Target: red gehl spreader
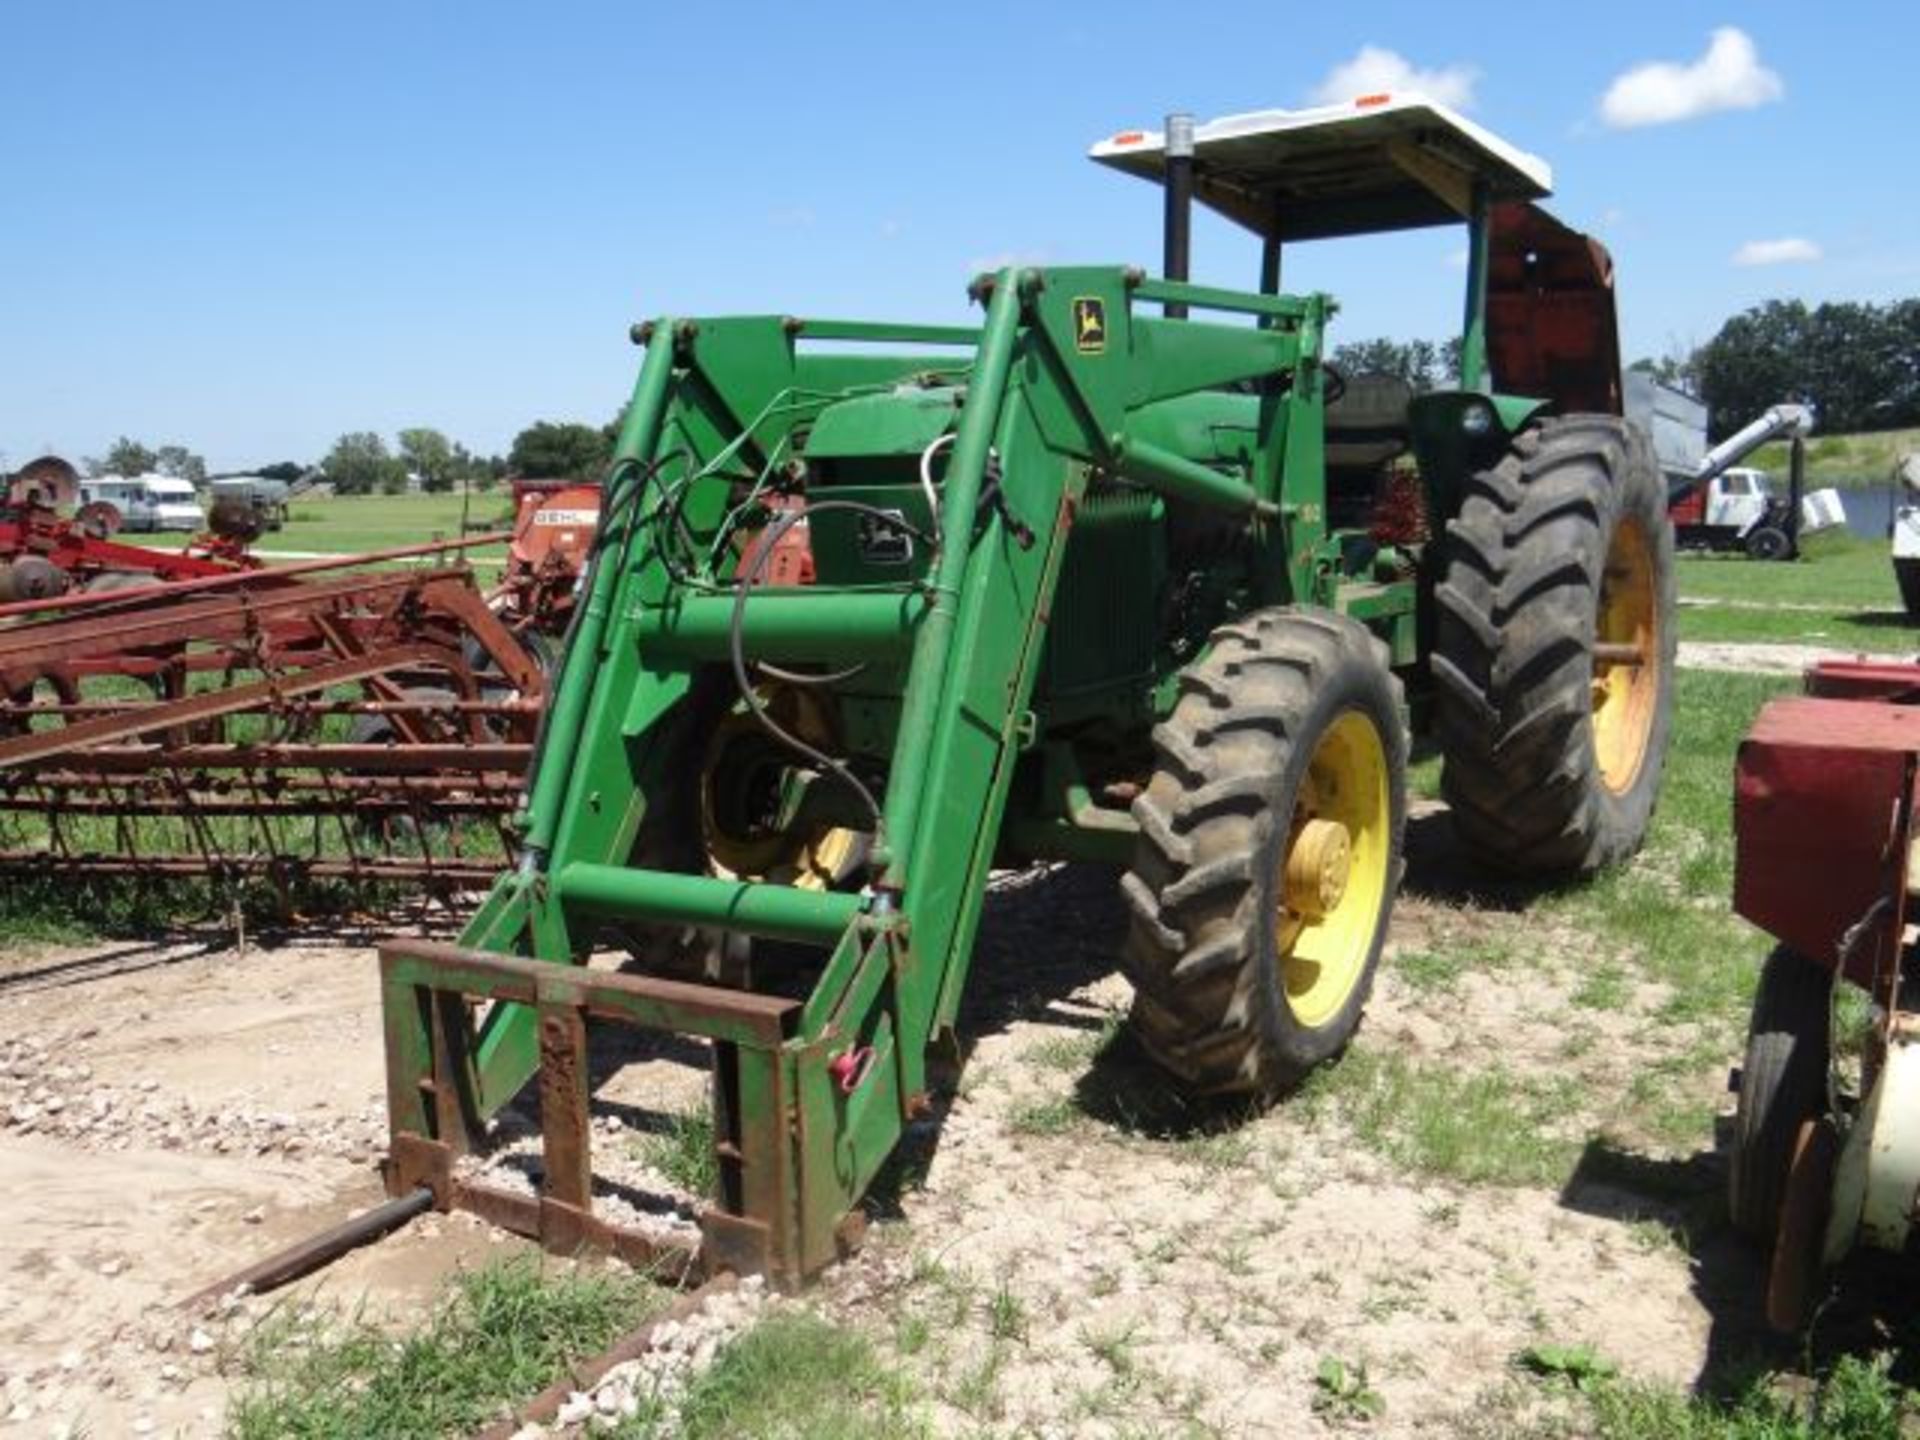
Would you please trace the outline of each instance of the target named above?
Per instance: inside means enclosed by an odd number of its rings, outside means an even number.
[[[1825,1271],[1859,1245],[1901,1253],[1915,1222],[1920,1183],[1920,997],[1913,979],[1920,964],[1920,934],[1909,921],[1910,897],[1920,880],[1914,847],[1916,785],[1920,780],[1920,663],[1825,662],[1808,671],[1805,695],[1775,699],[1762,710],[1737,755],[1735,910],[1780,941],[1765,964],[1756,994],[1739,1090],[1729,1191],[1732,1219],[1769,1252],[1768,1314],[1780,1329],[1794,1329],[1804,1320]],[[1844,1003],[1847,988],[1865,993],[1869,1006]],[[1847,1026],[1842,1017],[1865,1013],[1865,1023]]]

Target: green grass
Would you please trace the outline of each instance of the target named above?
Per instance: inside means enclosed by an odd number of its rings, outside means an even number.
[[[392,548],[460,536],[462,496],[453,493],[311,498],[295,499],[285,528],[264,535],[255,548],[264,551],[312,551],[337,554]],[[469,523],[484,529],[511,528],[511,502],[508,490],[500,487],[488,494],[473,493],[468,509]],[[177,549],[187,543],[188,535],[130,535],[125,538],[154,548]],[[496,547],[492,557],[498,563],[500,552]]]
[[[1807,441],[1807,469],[1809,486],[1884,484],[1894,463],[1906,451],[1920,449],[1920,427],[1872,433],[1815,436]],[[1790,442],[1780,441],[1763,446],[1742,463],[1785,476],[1790,462]]]
[[[1677,565],[1677,590],[1682,599],[1708,603],[1682,604],[1678,615],[1682,639],[1736,642],[1795,642],[1880,651],[1912,651],[1916,632],[1906,625],[1885,542],[1829,533],[1810,537],[1803,559],[1792,563],[1759,564],[1741,556],[1682,554]]]
[[[708,1109],[700,1108],[671,1115],[663,1132],[641,1136],[638,1142],[640,1157],[681,1190],[696,1197],[708,1197],[715,1193],[719,1179],[713,1145],[712,1115]]]
[[[1814,609],[1713,606],[1687,606],[1680,609],[1679,631],[1684,640],[1702,642],[1803,644],[1836,651],[1899,654],[1911,654],[1916,647],[1916,631],[1881,610],[1861,610],[1848,606]]]
[[[1509,942],[1491,937],[1442,934],[1436,938],[1433,948],[1401,952],[1390,962],[1394,973],[1412,988],[1422,991],[1446,992],[1454,989],[1463,975],[1470,973],[1486,973],[1507,967],[1514,957]]]
[[[495,1419],[504,1405],[530,1397],[557,1378],[569,1363],[596,1353],[663,1305],[665,1292],[643,1279],[624,1273],[567,1274],[517,1259],[456,1277],[424,1325],[410,1335],[396,1336],[365,1317],[283,1311],[256,1329],[238,1357],[243,1383],[228,1411],[227,1433],[236,1440],[350,1440],[374,1436],[428,1437],[466,1434]]]
[[[1399,1053],[1357,1049],[1310,1081],[1305,1099],[1316,1109],[1331,1108],[1364,1144],[1394,1163],[1419,1173],[1475,1184],[1516,1185],[1561,1183],[1576,1158],[1580,1142],[1565,1125],[1572,1098],[1572,1080],[1537,1080],[1498,1070],[1468,1071],[1446,1064],[1416,1062]]]
[[[679,1406],[677,1426],[644,1413],[612,1432],[619,1440],[663,1440],[668,1434],[688,1440],[728,1440],[732,1437],[777,1437],[781,1440],[884,1440],[930,1433],[930,1427],[919,1411],[914,1390],[902,1370],[883,1361],[861,1331],[797,1310],[779,1310],[727,1345],[691,1386]]]
[[[1920,1399],[1889,1376],[1890,1355],[1870,1359],[1846,1356],[1803,1397],[1784,1396],[1763,1376],[1731,1399],[1723,1400],[1640,1383],[1608,1382],[1594,1386],[1586,1396],[1595,1440],[1897,1440],[1920,1423]]]
[[[1900,602],[1885,542],[1829,532],[1807,538],[1802,559],[1793,562],[1759,563],[1741,556],[1686,552],[1679,555],[1676,576],[1678,593],[1683,597],[1714,598],[1758,604],[1813,604],[1870,609],[1898,610]]]
[[[1610,951],[1629,958],[1643,976],[1672,988],[1666,1019],[1708,1018],[1743,1026],[1758,963],[1771,942],[1729,911],[1734,853],[1730,806],[1734,755],[1760,707],[1770,698],[1798,688],[1793,678],[1684,671],[1679,676],[1674,728],[1659,802],[1644,851],[1633,863],[1608,872],[1588,885],[1537,901],[1534,913],[1559,918],[1604,941]],[[1605,974],[1605,962],[1595,961],[1593,1004],[1620,994],[1621,979]]]

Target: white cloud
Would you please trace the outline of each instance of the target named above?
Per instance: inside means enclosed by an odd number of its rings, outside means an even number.
[[[1785,88],[1778,74],[1761,64],[1753,40],[1737,27],[1721,27],[1714,31],[1704,55],[1689,64],[1664,61],[1642,63],[1628,70],[1612,81],[1601,102],[1601,117],[1612,128],[1631,128],[1677,122],[1725,110],[1749,109],[1781,99]]]
[[[1821,247],[1812,241],[1797,236],[1777,239],[1749,241],[1741,245],[1732,256],[1732,264],[1748,267],[1821,260],[1823,253]]]
[[[1470,257],[1469,252],[1464,246],[1448,251],[1444,258],[1445,265],[1449,268],[1464,270],[1468,267]]]
[[[1464,110],[1472,107],[1478,71],[1471,66],[1456,64],[1429,70],[1420,69],[1395,51],[1364,44],[1354,57],[1335,66],[1311,93],[1309,98],[1315,104],[1338,104],[1367,94],[1417,92],[1437,102]]]

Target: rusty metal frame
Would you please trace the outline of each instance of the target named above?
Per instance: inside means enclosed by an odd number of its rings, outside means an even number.
[[[487,603],[467,566],[375,571],[355,560],[321,562],[304,575],[259,571],[103,596],[0,627],[0,725],[0,808],[0,816],[44,819],[45,837],[17,832],[0,843],[0,872],[46,865],[101,875],[188,874],[267,877],[283,890],[290,879],[412,880],[440,894],[483,883],[499,870],[544,698],[545,678],[529,651]],[[384,715],[396,744],[331,744],[301,739],[323,715]],[[425,839],[430,822],[458,819],[490,821],[500,853],[436,855]],[[271,722],[257,744],[216,733],[228,720],[251,715]],[[104,676],[141,680],[160,698],[81,689]],[[67,820],[115,820],[113,845],[63,831]],[[132,823],[159,816],[183,821],[166,844],[152,844]],[[407,687],[424,682],[452,690],[450,701],[421,701]],[[476,648],[491,664],[485,693],[468,654]],[[210,828],[214,816],[239,823]],[[410,819],[411,833],[389,828]]]
[[[716,1084],[736,1094],[745,1075],[781,1115],[795,1103],[788,1046],[803,1006],[796,1000],[651,977],[588,970],[424,941],[393,941],[381,947],[380,962],[391,1137],[384,1173],[388,1193],[397,1198],[424,1186],[439,1210],[467,1210],[560,1254],[607,1252],[644,1267],[706,1273],[766,1273],[785,1281],[799,1278],[798,1257],[776,1253],[776,1237],[790,1228],[785,1213],[798,1204],[784,1126],[754,1124],[741,1136],[718,1135],[715,1151],[735,1180],[700,1215],[702,1238],[697,1251],[601,1220],[592,1210],[587,1028],[589,1020],[709,1038],[716,1050]],[[521,1195],[458,1177],[455,1161],[481,1147],[485,1133],[472,1107],[476,1079],[468,1006],[471,1001],[528,1006],[539,1016],[538,1095],[544,1174],[537,1197]]]

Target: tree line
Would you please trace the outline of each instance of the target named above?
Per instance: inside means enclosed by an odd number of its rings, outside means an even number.
[[[406,489],[411,476],[425,492],[443,492],[464,484],[486,491],[504,477],[596,479],[611,456],[617,422],[599,427],[579,422],[538,421],[519,432],[506,456],[479,456],[434,428],[414,427],[399,431],[392,449],[378,433],[367,431],[343,433],[317,467],[320,478],[330,483],[337,494],[398,493]]]
[[[1813,406],[1820,432],[1834,434],[1869,432],[1920,425],[1920,298],[1886,303],[1828,302],[1812,307],[1799,300],[1775,300],[1757,305],[1727,320],[1711,340],[1685,354],[1635,362],[1660,378],[1695,393],[1708,406],[1710,433],[1718,440],[1775,404],[1786,401]]]
[[[397,432],[392,443],[375,431],[343,433],[315,465],[289,460],[258,466],[247,472],[290,483],[308,476],[330,484],[338,495],[401,494],[414,482],[427,492],[445,492],[465,484],[486,491],[510,474],[531,478],[595,479],[610,459],[620,417],[602,427],[580,422],[537,421],[517,434],[507,456],[478,454],[433,427],[408,427]],[[82,466],[90,476],[162,474],[204,484],[210,477],[204,458],[181,445],[153,446],[122,435],[102,456],[84,458]]]

